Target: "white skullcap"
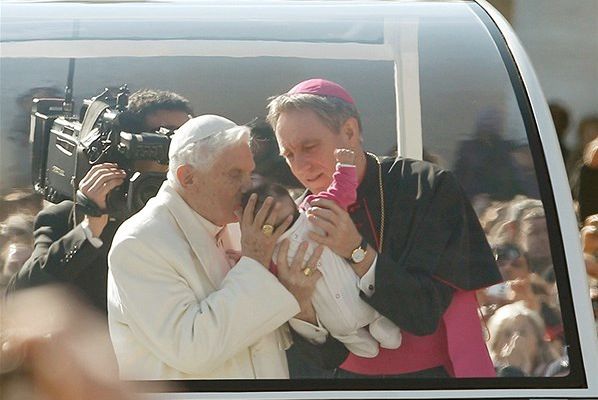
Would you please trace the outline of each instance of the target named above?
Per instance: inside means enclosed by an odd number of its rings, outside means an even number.
[[[216,115],[202,115],[189,120],[176,130],[172,136],[169,151],[169,158],[171,158],[189,144],[197,142],[201,140],[237,127],[235,123],[223,117]]]

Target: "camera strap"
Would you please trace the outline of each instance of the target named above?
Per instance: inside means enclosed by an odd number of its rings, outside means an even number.
[[[80,141],[84,140],[93,129],[99,117],[103,114],[105,110],[109,108],[109,105],[102,101],[96,98],[89,106],[85,114],[79,136]]]
[[[97,98],[90,105],[86,111],[78,139],[79,144],[86,139],[86,138],[93,129],[98,119],[110,106]],[[74,221],[77,221],[77,214],[81,213],[88,216],[97,217],[103,215],[104,213],[98,206],[79,190],[74,191],[78,184],[75,180],[74,175],[72,185],[74,192]],[[78,149],[75,150],[75,165],[78,165],[77,159],[78,155]]]

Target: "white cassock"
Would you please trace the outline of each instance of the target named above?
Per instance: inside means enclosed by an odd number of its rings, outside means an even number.
[[[218,379],[289,378],[285,350],[290,344],[286,322],[300,311],[297,301],[263,265],[245,256],[231,269],[222,248],[217,246],[215,237],[220,228],[203,218],[189,207],[167,180],[155,198],[151,199],[141,211],[123,223],[116,233],[109,255],[108,296],[108,314],[110,333],[119,366],[121,378],[134,380],[173,379]],[[238,224],[229,224],[222,236],[225,248],[240,249]]]

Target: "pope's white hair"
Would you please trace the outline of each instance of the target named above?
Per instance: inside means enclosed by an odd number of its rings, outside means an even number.
[[[216,159],[227,149],[241,143],[249,143],[249,128],[245,126],[239,126],[189,144],[170,156],[169,161],[169,169],[167,178],[175,188],[181,188],[175,173],[179,167],[185,165],[190,165],[193,167],[204,171],[210,169]]]

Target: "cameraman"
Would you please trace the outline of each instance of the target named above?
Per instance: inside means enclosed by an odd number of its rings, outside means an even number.
[[[12,291],[52,283],[66,283],[75,288],[97,308],[106,314],[107,256],[115,232],[122,221],[106,214],[96,217],[75,212],[74,203],[68,199],[58,204],[53,204],[41,211],[36,217],[34,230],[35,241],[33,253],[18,273],[12,277],[8,290]],[[128,110],[119,115],[120,127],[127,132],[156,131],[161,128],[176,129],[191,117],[192,111],[189,101],[176,93],[156,90],[141,90],[131,95]],[[112,162],[94,165],[79,183],[79,190],[102,210],[106,210],[106,197],[111,190],[124,183],[126,176],[125,172]],[[164,172],[167,168],[156,163],[141,161],[136,164],[136,170],[143,172],[157,171]]]

